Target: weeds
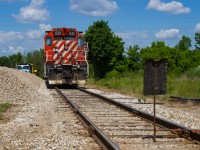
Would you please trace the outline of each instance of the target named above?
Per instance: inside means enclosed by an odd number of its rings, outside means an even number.
[[[3,112],[5,112],[10,108],[12,107],[12,104],[8,103],[4,103],[0,104],[0,120],[3,120]]]
[[[89,79],[89,80],[88,84],[92,85],[96,85],[101,87],[105,87],[111,89],[113,89],[119,92],[124,94],[133,95],[133,94],[140,97],[143,97],[143,82],[144,76],[143,71],[139,71],[141,72],[127,72],[120,74],[121,73],[116,74],[116,73],[109,74],[106,78],[99,80]],[[172,74],[167,75],[166,91],[167,91],[166,95],[163,96],[163,99],[169,98],[169,96],[192,97],[190,98],[200,98],[200,79],[199,68],[198,68],[191,71],[191,70],[179,76]]]

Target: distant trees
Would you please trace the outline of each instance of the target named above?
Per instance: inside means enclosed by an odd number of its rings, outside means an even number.
[[[142,61],[144,64],[145,59],[152,59],[154,60],[167,59],[168,63],[168,70],[171,71],[175,72],[177,64],[178,64],[179,60],[177,54],[178,54],[178,50],[176,48],[172,48],[168,46],[167,47],[163,41],[157,41],[155,42],[156,41],[152,42],[151,47],[147,47],[142,49],[141,52],[141,57],[143,61]]]
[[[23,55],[19,52],[18,53],[7,57],[8,56],[4,56],[0,57],[0,66],[4,66],[12,68],[15,68],[16,66],[16,64],[22,63],[23,59]]]
[[[41,78],[43,75],[43,49],[40,50],[27,53],[27,54],[28,55],[24,56],[19,52],[16,54],[15,54],[8,56],[4,56],[0,57],[0,66],[3,66],[11,68],[15,68],[17,64],[24,64],[22,63],[28,64],[30,63],[34,65],[34,67],[37,71],[37,76],[38,74]]]
[[[196,43],[195,46],[197,50],[200,50],[200,33],[195,33],[195,39]]]
[[[133,45],[135,46],[129,46],[129,48],[127,50],[128,68],[129,69],[133,71],[136,71],[140,69],[141,67],[142,62],[141,61],[140,49],[138,45]]]
[[[7,56],[3,56],[1,57],[0,58],[0,66],[4,66],[8,67],[12,66],[10,64],[10,60]]]
[[[37,71],[37,75],[41,77],[43,77],[44,65],[43,54],[44,56],[44,50],[42,49],[39,50],[27,53],[26,57],[27,63],[29,63],[33,64],[35,70],[36,69]]]
[[[178,45],[174,46],[178,49],[181,50],[190,50],[188,49],[192,46],[191,41],[191,39],[190,38],[183,35],[182,38],[178,43]]]
[[[195,50],[191,50],[189,49],[191,46],[191,39],[185,36],[182,36],[182,38],[175,47],[170,47],[165,45],[165,43],[161,41],[153,42],[152,43],[151,47],[147,47],[142,49],[141,52],[141,57],[143,61],[149,58],[149,59],[158,60],[165,58],[168,60],[168,70],[169,72],[173,72],[179,74],[184,72],[190,68],[193,68],[198,66],[199,64],[200,66],[200,52],[199,52]]]
[[[136,44],[127,48],[126,55],[124,55],[125,52],[123,47],[124,45],[121,38],[115,35],[111,30],[107,22],[101,20],[93,23],[86,32],[85,37],[90,47],[89,56],[89,60],[91,65],[94,72],[94,78],[104,78],[106,75],[115,74],[118,72],[131,71],[137,71],[143,69],[144,61],[146,59],[150,59],[159,60],[164,58],[168,60],[168,72],[173,72],[177,74],[183,73],[190,68],[197,67],[200,63],[200,33],[195,34],[196,45],[196,50],[190,50],[192,45],[191,40],[188,36],[183,35],[180,40],[175,47],[170,47],[165,45],[165,42],[161,41],[156,41],[152,42],[151,46],[148,46],[144,48],[141,48]]]
[[[168,58],[169,56],[169,47],[165,45],[166,44],[162,41],[154,41],[153,43],[152,41],[151,47],[147,47],[142,49],[141,52],[141,56],[144,62],[145,58],[146,59],[161,60],[159,59]]]

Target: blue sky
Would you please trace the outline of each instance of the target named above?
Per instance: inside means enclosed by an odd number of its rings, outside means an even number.
[[[87,30],[88,26],[92,25],[94,21],[101,20],[108,21],[108,24],[114,33],[121,37],[125,43],[125,47],[136,44],[142,47],[150,46],[153,41],[164,41],[167,45],[172,46],[176,45],[183,34],[191,38],[193,43],[193,48],[195,43],[194,38],[195,32],[200,32],[200,17],[199,12],[200,0],[121,0],[0,0],[0,56],[7,56],[21,52],[22,54],[26,54],[31,51],[43,48],[43,38],[45,30],[49,30],[54,27],[72,27],[76,28],[80,31],[84,31]]]

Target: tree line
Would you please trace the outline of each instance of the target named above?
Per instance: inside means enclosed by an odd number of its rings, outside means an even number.
[[[168,60],[168,72],[170,73],[181,74],[189,69],[194,68],[200,65],[200,33],[196,33],[194,38],[196,42],[195,49],[191,49],[191,39],[188,37],[183,35],[179,42],[173,47],[168,46],[162,41],[155,41],[151,43],[151,45],[144,48],[140,48],[137,44],[134,44],[125,49],[124,47],[124,43],[120,37],[114,34],[109,26],[107,21],[101,20],[93,23],[86,31],[85,35],[85,39],[89,44],[89,54],[88,58],[90,66],[91,73],[94,78],[99,79],[116,74],[121,73],[128,71],[132,71],[134,72],[143,69],[145,59],[151,59],[155,60],[166,59]],[[43,76],[43,48],[32,52],[28,52],[24,57],[20,52],[16,54],[9,56],[4,56],[0,57],[0,66],[4,66],[12,68],[15,68],[16,64],[25,63],[32,63],[38,71],[37,75],[41,77]]]
[[[44,64],[43,59],[43,49],[39,49],[41,50],[37,50],[30,52],[25,55],[23,55],[19,52],[16,54],[15,54],[8,56],[4,56],[0,57],[0,66],[3,66],[11,68],[16,68],[16,65],[19,64],[29,64],[29,63],[33,64],[34,70],[37,70],[37,73],[36,74],[41,77],[43,77],[43,68]]]
[[[98,79],[103,78],[106,76],[117,74],[126,71],[138,71],[143,69],[145,59],[151,59],[155,60],[166,59],[168,60],[168,72],[170,73],[181,74],[189,69],[197,67],[200,63],[200,33],[195,33],[195,39],[196,43],[195,45],[195,49],[192,50],[190,49],[192,45],[191,40],[189,37],[183,35],[180,41],[174,47],[170,47],[166,45],[164,41],[155,41],[151,43],[151,45],[144,48],[140,48],[137,44],[130,46],[125,50],[124,47],[124,43],[121,38],[117,36],[112,32],[110,27],[108,26],[108,22],[102,20],[93,23],[86,32],[85,37],[89,44],[90,49],[89,54],[89,59],[91,66],[93,69],[93,73],[94,77]]]

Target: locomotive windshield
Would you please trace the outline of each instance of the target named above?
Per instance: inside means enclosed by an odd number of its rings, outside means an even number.
[[[46,46],[51,46],[52,44],[52,39],[49,35],[47,38],[46,36]]]
[[[82,37],[78,37],[78,46],[83,46],[84,45],[83,40],[83,38]]]

